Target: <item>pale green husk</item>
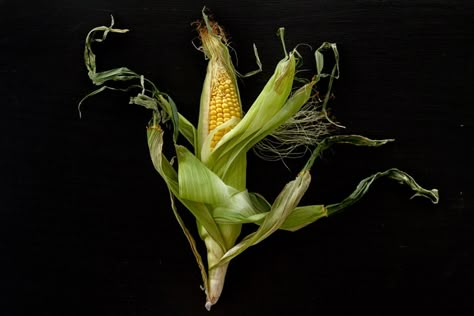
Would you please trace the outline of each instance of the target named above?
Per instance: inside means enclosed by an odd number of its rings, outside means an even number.
[[[172,210],[188,240],[200,268],[207,297],[206,309],[216,303],[221,293],[229,261],[233,259],[246,249],[262,241],[277,230],[295,231],[319,219],[340,211],[354,203],[366,193],[373,182],[381,177],[388,177],[408,186],[415,191],[415,195],[429,198],[434,203],[439,202],[437,189],[427,190],[418,185],[413,178],[404,172],[394,168],[370,176],[362,180],[354,191],[343,202],[327,205],[298,205],[311,183],[311,167],[324,150],[335,144],[349,144],[359,146],[380,146],[393,140],[373,140],[357,135],[345,135],[327,136],[315,143],[310,157],[293,181],[286,184],[273,202],[268,202],[262,195],[246,191],[246,155],[249,150],[296,115],[307,102],[315,102],[312,98],[315,86],[321,78],[329,77],[328,91],[321,101],[319,118],[323,117],[333,125],[326,111],[333,80],[339,77],[339,56],[336,43],[324,43],[315,51],[316,73],[311,80],[299,88],[295,87],[295,73],[299,56],[296,50],[286,52],[259,95],[239,122],[230,122],[236,126],[223,137],[212,151],[206,136],[201,131],[202,122],[198,129],[180,113],[170,96],[158,90],[151,81],[125,67],[99,72],[96,68],[96,57],[91,48],[92,43],[104,41],[109,33],[124,33],[129,30],[114,28],[113,18],[111,25],[93,28],[87,35],[84,56],[89,77],[99,88],[86,96],[79,105],[87,98],[108,89],[121,90],[111,86],[114,81],[132,81],[130,89],[138,88],[140,92],[130,99],[130,103],[140,105],[152,111],[152,116],[147,131],[148,142],[151,159],[156,170],[167,184],[170,194]],[[175,198],[196,217],[199,236],[205,243],[207,250],[207,266],[203,261],[197,249],[194,238],[182,219],[175,204]],[[176,161],[172,164],[163,154],[164,132],[161,127],[166,120],[171,122]],[[217,52],[223,53],[226,68],[234,71],[227,45],[218,38],[220,44],[216,44]],[[324,51],[333,52],[336,62],[330,73],[323,73]],[[244,237],[239,236],[243,224],[258,225],[256,231]],[[204,84],[201,108],[209,93],[207,80]],[[187,140],[187,147],[180,145],[179,133]],[[203,11],[203,17],[207,27],[211,30],[207,16]],[[283,42],[283,28],[279,32]],[[213,67],[211,54],[209,67]]]

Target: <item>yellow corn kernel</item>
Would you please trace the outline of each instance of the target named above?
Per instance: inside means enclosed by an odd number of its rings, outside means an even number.
[[[241,111],[239,102],[235,88],[227,72],[223,66],[216,74],[211,83],[211,95],[208,125],[208,133],[211,133],[214,129],[230,120],[232,117],[241,118]],[[214,148],[219,141],[231,128],[226,128],[217,132],[216,133],[211,142],[211,148]]]

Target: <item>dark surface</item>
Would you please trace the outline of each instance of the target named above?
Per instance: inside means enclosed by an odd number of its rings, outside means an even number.
[[[395,138],[398,142],[375,149],[336,147],[313,169],[313,183],[304,203],[333,203],[345,197],[364,176],[395,166],[412,174],[422,186],[439,188],[441,200],[437,206],[424,199],[409,200],[410,190],[382,179],[362,201],[340,215],[316,223],[296,233],[280,232],[244,253],[231,264],[223,296],[211,313],[215,315],[296,315],[422,313],[445,312],[449,315],[466,315],[473,311],[474,262],[473,145],[468,135],[473,135],[473,6],[471,1],[297,1],[255,3],[251,1],[210,1],[206,3],[229,32],[243,73],[254,68],[252,42],[258,46],[265,72],[242,82],[241,88],[244,104],[250,104],[283,54],[275,32],[280,25],[287,28],[287,48],[303,42],[315,46],[326,40],[337,42],[341,53],[341,79],[336,83],[333,113],[352,132],[376,138]],[[87,102],[81,121],[75,108],[81,97],[93,89],[82,62],[83,38],[93,26],[109,24],[109,14],[114,14],[118,26],[132,29],[128,35],[111,37],[103,46],[96,46],[100,68],[127,66],[150,78],[173,97],[181,111],[196,122],[199,96],[206,65],[202,55],[190,43],[196,35],[189,23],[199,18],[202,1],[64,1],[32,2],[0,0],[0,143],[1,153],[0,228],[0,315],[209,315],[204,309],[204,294],[199,290],[200,276],[186,241],[171,212],[165,187],[149,160],[144,130],[150,113],[128,103],[126,94],[106,93]],[[292,178],[302,162],[291,163],[292,173],[280,163],[266,163],[249,156],[249,188],[272,198]],[[314,64],[308,52],[306,67]]]

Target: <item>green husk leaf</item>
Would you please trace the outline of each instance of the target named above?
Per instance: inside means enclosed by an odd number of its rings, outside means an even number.
[[[233,208],[216,208],[214,214],[214,218],[218,224],[226,223],[227,224],[240,224],[251,223],[261,225],[268,214],[270,213],[271,205],[263,205],[261,200],[253,202],[252,206],[242,207],[237,209]],[[323,217],[328,217],[325,205],[311,205],[309,206],[303,206],[294,208],[288,215],[285,220],[278,229],[290,231],[296,231],[310,224]],[[260,204],[260,210],[256,204]]]
[[[176,144],[176,142],[178,137],[179,129],[179,120],[177,106],[169,95],[167,95],[167,104],[169,104],[169,108],[167,112],[171,114],[171,118],[173,123],[174,128],[173,129],[173,139]],[[163,98],[162,94],[160,97]]]
[[[320,78],[328,77],[326,76],[334,77],[334,79],[338,79],[340,74],[339,69],[339,55],[336,43],[324,42],[315,52],[315,56],[317,72],[317,76]],[[335,58],[335,63],[330,74],[323,72],[324,64],[324,58],[323,51],[328,49],[332,50]],[[327,89],[330,91],[330,87]]]
[[[259,73],[262,72],[263,68],[262,64],[260,60],[257,48],[255,44],[253,44],[253,48],[255,57],[256,58],[256,62],[258,69],[253,70],[248,72],[244,74],[236,73],[240,76],[238,77],[246,78],[250,77]]]
[[[357,135],[336,135],[327,137],[320,143],[318,145],[307,162],[303,170],[310,170],[316,159],[321,156],[324,151],[330,147],[335,144],[347,144],[359,146],[377,147],[388,143],[394,141],[394,139],[373,140],[363,136]]]
[[[81,104],[89,97],[95,95],[107,89],[112,90],[128,91],[133,88],[141,87],[143,91],[135,97],[131,98],[130,103],[136,104],[155,111],[159,108],[163,110],[171,120],[173,125],[173,138],[176,142],[179,131],[194,147],[195,143],[196,134],[194,126],[177,111],[176,103],[167,95],[159,91],[155,85],[149,80],[126,67],[121,67],[100,72],[97,72],[96,56],[92,49],[92,44],[96,42],[102,42],[106,40],[109,33],[125,33],[129,31],[128,29],[118,29],[114,28],[114,20],[112,15],[112,20],[110,26],[102,26],[92,29],[88,34],[85,41],[84,58],[85,64],[88,70],[88,76],[94,84],[100,86],[110,81],[125,81],[138,80],[140,85],[134,84],[125,89],[108,86],[104,86],[90,93],[79,102],[79,112]],[[147,84],[151,88],[146,88]],[[148,92],[152,96],[147,96]],[[180,123],[184,125],[182,129]]]
[[[329,122],[336,126],[340,128],[346,128],[330,119],[327,110],[327,105],[329,100],[331,96],[332,87],[334,79],[338,79],[340,74],[339,69],[339,54],[336,43],[324,42],[315,52],[315,56],[317,72],[317,82],[320,78],[329,77],[327,92],[323,100],[322,107],[322,111]],[[329,49],[333,51],[335,62],[330,74],[325,73],[323,72],[324,64],[324,56],[322,52]]]
[[[186,226],[184,222],[178,212],[175,204],[173,192],[169,191],[170,195],[171,206],[174,214],[189,244],[193,254],[197,262],[203,281],[203,287],[207,293],[209,287],[208,284],[208,279],[206,269],[201,256],[196,246],[196,243],[192,235]]]
[[[243,240],[226,252],[220,260],[215,266],[218,266],[226,263],[241,253],[249,247],[257,244],[265,239],[281,227],[291,212],[295,209],[308,187],[311,180],[310,172],[302,172],[291,182],[287,183],[272,205],[271,209],[260,226],[257,231],[246,236]]]
[[[310,205],[306,206],[296,207],[281,226],[280,229],[294,232],[324,217],[328,217],[327,208],[323,205]]]
[[[173,139],[175,143],[177,140],[177,133],[180,132],[193,147],[195,143],[195,129],[193,125],[182,115],[178,112],[175,104],[172,99],[168,95],[166,98],[161,94],[155,90],[155,97],[151,97],[143,93],[140,93],[136,96],[130,98],[130,104],[134,104],[139,105],[151,110],[158,111],[163,108],[168,118],[164,118],[160,121],[166,121],[169,117],[169,113],[171,113],[171,119],[173,123]]]
[[[408,185],[412,190],[416,192],[412,197],[419,196],[427,198],[431,200],[433,204],[437,204],[439,201],[439,194],[437,189],[433,189],[429,190],[425,189],[418,184],[416,182],[412,177],[405,172],[395,168],[391,168],[383,172],[378,172],[362,180],[351,194],[341,202],[333,204],[327,206],[328,215],[332,215],[340,211],[353,204],[363,197],[368,191],[373,182],[380,178],[385,177],[395,180],[402,184]]]
[[[130,100],[130,104],[134,104],[142,106],[148,109],[154,110],[155,111],[159,111],[158,104],[157,100],[146,95],[141,93],[136,96],[131,98]]]
[[[109,33],[125,33],[129,31],[128,29],[120,29],[114,28],[114,19],[111,15],[111,22],[110,26],[101,26],[93,28],[87,35],[85,44],[84,55],[85,64],[88,70],[88,75],[92,82],[97,85],[101,85],[110,80],[117,81],[126,81],[140,77],[134,72],[127,68],[123,67],[109,70],[97,73],[96,60],[96,56],[92,49],[92,43],[105,41]],[[102,36],[98,35],[101,31]]]
[[[212,216],[211,212],[207,206],[203,203],[200,203],[184,199],[179,194],[179,190],[178,175],[176,171],[162,153],[163,141],[163,131],[157,126],[151,125],[147,130],[150,155],[155,168],[167,184],[168,188],[172,193],[196,218],[207,231],[212,238],[224,248],[225,243],[220,230]]]
[[[175,145],[178,161],[179,195],[182,198],[193,201],[200,202],[212,205],[215,205],[227,200],[233,195],[237,193],[237,190],[227,185],[215,174],[210,170],[186,148],[182,146]]]
[[[179,131],[193,147],[196,147],[196,129],[193,124],[182,115],[178,112]]]
[[[252,192],[248,194],[250,195],[249,196],[253,206],[255,211],[256,209],[256,213],[262,213],[270,211],[271,207],[271,204],[260,194],[259,193]]]
[[[124,89],[111,87],[109,86],[103,86],[89,93],[85,96],[79,101],[77,109],[79,113],[79,117],[82,118],[82,113],[81,109],[82,105],[87,99],[100,93],[106,90],[116,91],[120,91],[125,92],[130,90],[131,89],[138,87],[136,84],[135,86],[131,86],[127,88]]]
[[[262,205],[260,201],[256,201],[255,194],[249,194],[246,190],[233,195],[222,203],[216,206],[213,212],[213,216],[218,224],[232,224],[255,223],[261,221],[267,215],[269,207],[265,212],[261,212],[262,207],[266,207],[266,205]]]

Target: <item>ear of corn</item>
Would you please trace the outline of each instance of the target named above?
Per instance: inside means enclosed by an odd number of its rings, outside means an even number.
[[[225,134],[241,119],[242,113],[240,97],[236,79],[235,71],[226,42],[226,38],[223,30],[217,23],[210,21],[206,16],[203,23],[198,24],[198,30],[202,44],[202,48],[206,56],[209,60],[206,76],[201,97],[200,111],[200,115],[198,127],[198,142],[201,152],[207,139],[208,146],[208,150],[213,150]],[[231,123],[225,124],[232,119]]]
[[[306,163],[294,180],[286,184],[272,204],[257,193],[248,192],[246,188],[246,152],[294,116],[312,97],[314,87],[321,77],[329,77],[329,90],[322,101],[321,114],[329,120],[326,109],[332,83],[339,75],[337,46],[332,43],[324,43],[316,52],[316,74],[312,80],[299,88],[294,87],[297,58],[296,51],[285,52],[285,56],[277,65],[274,72],[255,101],[243,117],[236,75],[223,29],[203,12],[203,20],[198,29],[201,38],[203,50],[209,60],[201,97],[199,120],[197,130],[178,110],[171,98],[158,90],[151,81],[125,67],[100,72],[96,71],[96,57],[91,48],[91,43],[103,41],[109,33],[123,33],[128,30],[116,29],[112,25],[94,28],[87,36],[84,56],[90,79],[101,87],[89,94],[86,98],[108,89],[121,90],[112,86],[114,81],[139,81],[130,87],[140,87],[142,91],[129,102],[149,108],[153,115],[147,130],[149,151],[154,167],[167,184],[170,193],[172,210],[188,241],[200,269],[206,294],[206,309],[210,308],[220,298],[229,262],[248,248],[262,241],[279,229],[295,231],[321,218],[338,212],[354,203],[364,195],[374,181],[382,177],[387,177],[409,186],[417,195],[431,199],[433,203],[439,202],[437,189],[427,190],[418,185],[409,175],[397,169],[377,173],[362,180],[354,191],[343,202],[327,205],[298,206],[311,181],[310,168],[325,149],[335,144],[343,143],[361,146],[380,146],[392,140],[373,140],[357,135],[328,136],[319,143]],[[176,198],[196,217],[199,236],[204,242],[207,250],[207,267],[203,262],[192,235],[186,227],[174,203]],[[177,169],[163,154],[164,130],[159,126],[168,121],[172,121],[174,147],[177,158]],[[332,49],[336,62],[330,74],[323,73],[324,56],[321,51],[326,49]],[[256,231],[238,241],[242,225],[248,223],[259,225]],[[178,134],[182,134],[194,149],[194,153],[178,143]],[[283,42],[283,28],[279,31]]]

